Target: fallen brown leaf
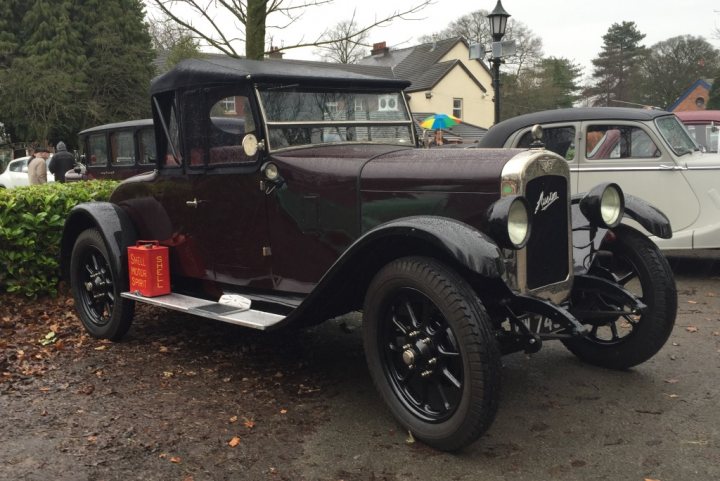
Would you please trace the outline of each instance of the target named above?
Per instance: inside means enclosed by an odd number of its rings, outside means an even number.
[[[235,415],[231,417],[230,417],[229,421],[230,423],[234,423],[237,422],[238,418],[238,417],[239,416]]]
[[[688,326],[687,328],[686,326],[686,331],[692,333],[697,332],[698,330],[698,328],[694,326]]]
[[[234,448],[240,444],[240,438],[236,436],[232,438],[228,443],[229,446]]]
[[[688,300],[687,303],[692,304],[697,304],[697,301],[692,300]]]
[[[671,378],[669,379],[665,379],[664,382],[670,384],[674,384],[679,382],[678,379]]]
[[[251,429],[253,429],[255,425],[255,423],[253,420],[245,418],[243,418],[244,420],[243,424],[246,428]]]
[[[174,456],[170,458],[170,462],[175,463],[179,463],[181,462],[181,458],[177,456]]]

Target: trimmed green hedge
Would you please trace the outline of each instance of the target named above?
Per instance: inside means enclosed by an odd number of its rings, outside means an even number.
[[[42,294],[56,295],[59,278],[59,252],[63,226],[65,219],[72,208],[81,202],[107,200],[118,181],[89,181],[70,183],[52,183],[6,190],[0,188],[0,289],[29,296],[36,296]]]

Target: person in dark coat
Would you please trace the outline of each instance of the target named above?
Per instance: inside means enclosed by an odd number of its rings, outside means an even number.
[[[54,174],[55,181],[63,183],[65,182],[65,173],[74,167],[74,156],[68,151],[64,142],[60,141],[56,146],[56,151],[51,159],[48,167],[49,167],[50,172]]]

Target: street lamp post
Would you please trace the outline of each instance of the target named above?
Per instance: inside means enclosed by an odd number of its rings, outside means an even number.
[[[494,100],[494,123],[497,124],[500,120],[500,65],[502,62],[502,45],[501,40],[505,34],[507,23],[507,19],[511,16],[503,7],[500,0],[498,0],[494,9],[487,17],[490,23],[490,27],[493,41],[492,46],[492,62],[493,78]]]

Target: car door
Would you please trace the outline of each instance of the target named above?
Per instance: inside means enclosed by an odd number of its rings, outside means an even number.
[[[685,167],[679,164],[655,132],[645,124],[615,121],[585,121],[580,131],[582,137],[579,146],[578,181],[577,187],[580,192],[585,191],[602,182],[616,182],[626,193],[642,198],[657,207],[669,218],[674,232],[681,231],[691,225],[699,215],[699,201],[684,174]],[[676,237],[673,247],[681,248],[692,246],[692,235]]]
[[[269,240],[266,210],[266,195],[260,189],[259,153],[247,157],[242,146],[243,138],[248,134],[256,135],[255,112],[248,89],[240,87],[220,87],[188,92],[184,97],[184,112],[192,112],[192,118],[184,119],[185,170],[191,193],[184,201],[188,216],[192,219],[187,228],[202,247],[202,254],[216,281],[232,284],[260,288],[272,287]]]
[[[17,187],[29,185],[28,168],[28,163],[29,157],[19,160],[14,161],[9,164],[8,169],[10,181],[9,182],[9,187]]]

